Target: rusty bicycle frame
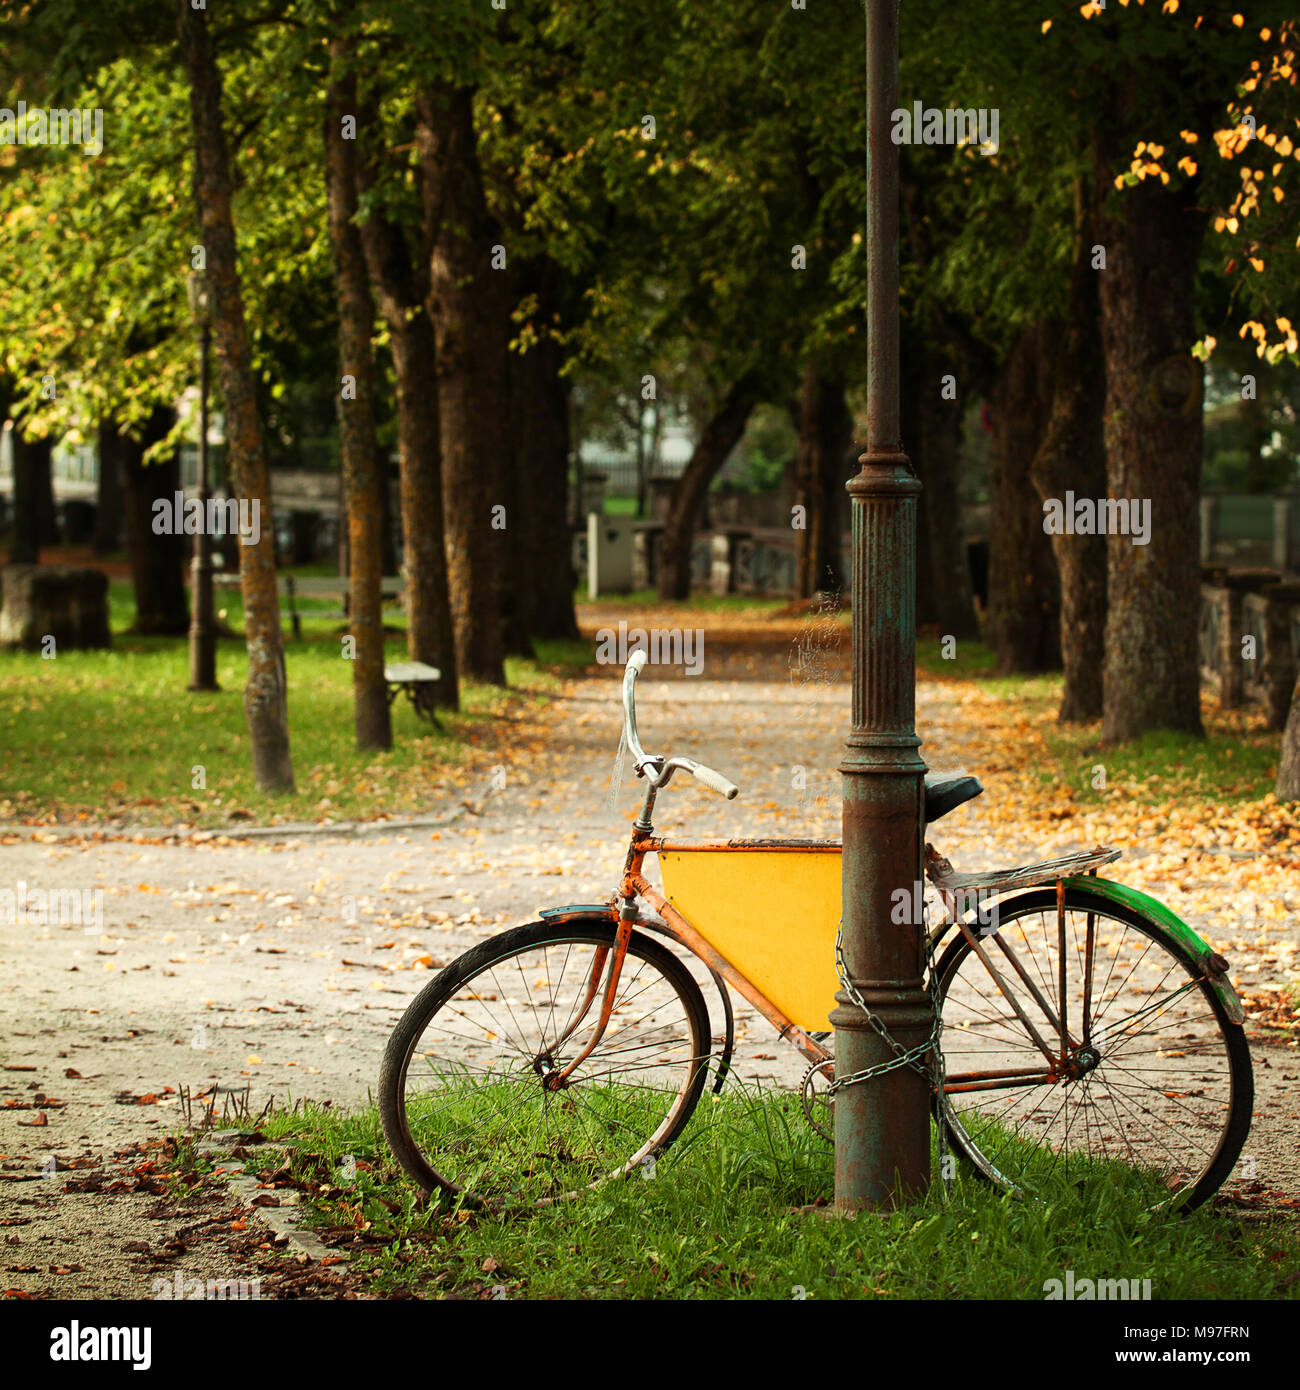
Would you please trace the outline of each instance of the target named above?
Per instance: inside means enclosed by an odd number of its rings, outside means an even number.
[[[725,985],[730,985],[814,1066],[833,1063],[833,1054],[783,1012],[750,979],[707,940],[697,927],[643,876],[644,857],[660,851],[743,852],[769,848],[808,853],[840,851],[838,840],[759,839],[674,840],[654,835],[650,817],[657,794],[677,770],[685,771],[731,800],[739,790],[718,773],[688,758],[644,754],[637,736],[633,692],[636,677],[646,663],[645,653],[635,653],[627,666],[623,686],[626,741],[635,758],[636,774],[649,782],[642,811],[634,826],[618,890],[608,903],[549,910],[544,916],[554,922],[601,915],[618,918],[614,945],[597,947],[581,1005],[556,1046],[575,1033],[602,996],[593,1036],[567,1066],[544,1077],[547,1089],[560,1090],[600,1043],[609,1024],[629,942],[636,926],[666,936],[697,957],[708,969],[721,994],[727,1027],[714,1090],[719,1091],[729,1070],[734,1044],[733,1014]],[[962,917],[963,882],[945,858],[926,845],[926,873],[945,903],[946,915],[926,939],[931,971],[941,939],[956,926],[1044,1059],[1044,1065],[946,1075],[944,1093],[1055,1085],[1058,1081],[1078,1079],[1099,1064],[1100,1054],[1091,1044],[1091,980],[1094,945],[1094,916],[1087,914],[1084,948],[1086,982],[1078,1034],[1071,1028],[1067,1009],[1066,888],[1081,872],[1095,880],[1097,868],[1118,858],[1120,851],[1103,849],[996,875],[974,876],[1001,890],[1055,883],[1060,1002],[1059,1015],[1003,935],[995,930],[991,937],[1009,969],[1041,1009],[1053,1039],[1050,1043],[1025,1010],[974,924]],[[1235,998],[1226,977],[1227,963],[1197,939],[1199,962],[1215,988]],[[652,909],[649,915],[640,908],[638,898]]]
[[[673,940],[704,963],[718,986],[727,1017],[726,1040],[714,1089],[719,1089],[729,1069],[733,1050],[730,1002],[722,983],[730,985],[770,1023],[778,1034],[813,1065],[833,1062],[833,1055],[817,1039],[786,1016],[747,976],[706,940],[699,930],[642,875],[644,857],[661,850],[724,852],[776,849],[813,853],[839,850],[840,842],[787,839],[676,840],[634,830],[618,894],[625,906],[603,905],[609,916],[618,911],[619,926],[613,946],[597,946],[583,1000],[556,1046],[575,1033],[588,1017],[598,995],[602,996],[599,1015],[589,1041],[564,1069],[546,1076],[547,1089],[558,1090],[600,1044],[611,1017],[626,952],[634,928],[648,929]],[[1099,1059],[1082,1042],[1089,1036],[1090,985],[1085,996],[1081,1039],[1070,1030],[1064,1006],[1059,1017],[1010,946],[998,933],[992,937],[1011,969],[1032,996],[1060,1045],[1054,1049],[1027,1014],[988,952],[975,927],[959,915],[956,893],[942,884],[942,859],[927,845],[927,874],[939,889],[949,913],[928,937],[931,959],[941,939],[955,926],[966,938],[992,980],[1046,1061],[1046,1066],[948,1074],[944,1094],[1051,1084],[1084,1075]],[[1058,941],[1065,946],[1065,878],[1058,878]],[[595,907],[547,912],[553,923],[596,913]],[[1088,916],[1084,954],[1090,969],[1094,945],[1093,919]],[[638,896],[655,914],[647,917],[634,903]]]

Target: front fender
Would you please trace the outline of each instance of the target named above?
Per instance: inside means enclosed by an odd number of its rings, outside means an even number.
[[[539,912],[539,917],[550,923],[558,923],[581,918],[597,918],[617,921],[618,909],[616,905],[607,902],[599,904],[586,904],[570,905],[544,909]]]

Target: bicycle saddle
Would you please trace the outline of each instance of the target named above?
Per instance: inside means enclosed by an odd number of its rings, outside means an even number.
[[[931,823],[965,802],[972,799],[983,791],[982,785],[976,777],[939,774],[925,777],[925,824]]]

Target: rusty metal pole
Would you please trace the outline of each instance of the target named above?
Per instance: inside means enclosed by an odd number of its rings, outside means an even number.
[[[891,137],[891,113],[897,105],[898,0],[867,0],[868,430],[860,472],[848,482],[852,517],[852,726],[839,769],[843,775],[843,947],[847,976],[871,1012],[904,1050],[922,1044],[932,1031],[932,1007],[923,983],[923,928],[913,905],[921,899],[924,773],[915,726],[915,587],[917,500],[920,489],[900,440],[898,261],[899,152]],[[834,1105],[836,1208],[849,1211],[897,1205],[922,1195],[930,1180],[930,1089],[926,1078],[908,1065],[837,1091]],[[841,990],[830,1019],[835,1029],[835,1075],[840,1079],[892,1059],[895,1055],[850,996]]]

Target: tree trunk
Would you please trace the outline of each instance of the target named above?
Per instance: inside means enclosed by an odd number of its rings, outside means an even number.
[[[317,551],[317,535],[318,517],[315,512],[301,511],[292,511],[290,518],[291,537],[290,544],[290,563],[294,566],[306,565],[315,562]]]
[[[530,520],[509,514],[507,490],[506,321],[499,310],[505,289],[491,263],[497,228],[488,214],[477,156],[470,89],[440,84],[416,95],[417,135],[423,178],[427,234],[432,244],[428,306],[435,330],[443,494],[449,590],[458,671],[494,685],[504,683],[502,616],[503,574],[516,529]]]
[[[1101,499],[1107,494],[1106,459],[1103,431],[1105,376],[1102,364],[1097,280],[1089,262],[1094,239],[1091,218],[1084,212],[1081,188],[1078,192],[1079,222],[1066,323],[1062,328],[1047,430],[1031,467],[1031,478],[1041,501],[1064,501],[1067,490],[1079,497]],[[1102,718],[1107,596],[1105,537],[1098,535],[1053,533],[1051,541],[1060,576],[1061,594],[1060,636],[1064,671],[1064,689],[1057,720],[1062,723],[1091,721]]]
[[[173,422],[173,412],[159,406],[153,412],[140,441],[118,433],[112,423],[100,426],[101,449],[120,466],[125,500],[125,528],[136,612],[133,632],[149,635],[182,635],[188,631],[189,617],[185,584],[185,572],[192,541],[178,529],[183,518],[172,518],[174,498],[181,485],[179,459],[175,452],[157,462],[146,465],[143,460],[146,449],[166,436]],[[155,516],[164,516],[174,523],[161,532],[154,529]],[[166,501],[167,512],[155,512],[155,501]]]
[[[1269,442],[1271,435],[1269,420],[1268,397],[1272,394],[1264,382],[1257,377],[1255,395],[1240,402],[1245,428],[1247,461],[1243,478],[1243,490],[1249,493],[1259,493],[1271,490],[1275,485],[1272,475],[1271,461],[1264,459],[1262,452],[1264,445]]]
[[[919,395],[916,470],[924,488],[925,527],[919,537],[919,544],[927,548],[935,618],[941,635],[969,641],[979,638],[960,497],[962,423],[967,395],[962,388],[964,374],[946,351],[926,344],[922,348],[922,388]],[[950,375],[958,382],[956,399],[943,399],[943,377]]]
[[[124,496],[121,453],[119,443],[120,437],[112,423],[101,424],[98,437],[99,473],[97,488],[97,503],[93,537],[93,550],[96,556],[106,556],[118,550],[122,544]]]
[[[645,403],[638,391],[634,393],[635,439],[635,498],[636,510],[635,514],[639,520],[643,514],[647,489],[647,472],[648,464],[644,423]]]
[[[36,452],[35,476],[38,541],[42,547],[59,545],[64,541],[60,529],[53,487],[53,451],[55,440],[48,438],[33,442],[31,446]]]
[[[650,482],[657,476],[662,437],[663,421],[662,401],[656,390],[653,408],[653,422],[650,445],[643,488],[637,497],[637,519],[644,519],[647,514]]]
[[[389,449],[376,443],[375,466],[378,482],[378,496],[380,511],[380,541],[381,573],[386,576],[396,575],[398,568],[390,472],[391,462]],[[380,389],[379,379],[376,374],[375,383],[377,413]]]
[[[228,468],[233,493],[258,513],[260,528],[258,543],[241,547],[241,579],[250,674],[243,694],[256,780],[263,792],[294,790],[287,715],[287,686],[277,588],[269,484],[238,270],[231,202],[232,189],[221,107],[221,80],[206,26],[206,12],[192,8],[189,0],[178,0],[180,46],[189,81],[194,153],[194,189],[211,297],[218,370],[225,411]]]
[[[990,484],[989,639],[997,655],[997,668],[1000,673],[1048,671],[1060,667],[1059,582],[1050,541],[1044,529],[1044,513],[1028,474],[1045,430],[1050,399],[1049,360],[1050,325],[1041,321],[1022,328],[999,370],[992,394],[993,437],[989,456]]]
[[[47,437],[29,441],[23,438],[21,422],[15,421],[11,434],[14,481],[13,504],[13,532],[9,560],[11,564],[37,564],[41,545],[50,544],[47,494],[53,495],[50,476],[52,457],[52,443]]]
[[[342,119],[358,116],[355,72],[344,71],[349,59],[344,40],[333,39],[330,46],[331,74],[325,129],[325,147],[330,235],[335,271],[339,319],[340,377],[354,381],[355,398],[339,397],[342,473],[349,539],[349,630],[355,641],[353,672],[355,736],[358,750],[387,749],[392,745],[390,713],[385,679],[382,598],[382,493],[388,483],[379,466],[374,417],[374,370],[371,346],[373,311],[360,234],[353,220],[357,211],[356,138],[344,138]]]
[[[919,478],[922,464],[919,457],[921,436],[921,399],[927,387],[923,373],[924,355],[923,346],[909,329],[908,320],[902,320],[901,329],[900,373],[901,379],[900,418],[900,437]],[[915,620],[918,630],[938,623],[938,611],[931,565],[931,548],[927,539],[930,532],[930,503],[928,491],[924,486],[917,499],[916,592]]]
[[[504,454],[507,474],[498,494],[504,506],[507,525],[505,530],[493,532],[495,543],[504,535],[509,537],[510,547],[504,554],[494,545],[493,569],[498,587],[503,656],[517,656],[532,660],[537,656],[529,633],[534,595],[529,591],[535,571],[526,558],[537,540],[531,519],[525,525],[522,520],[531,516],[525,503],[520,472],[522,441],[508,437]],[[514,410],[514,382],[517,360],[507,354],[506,379],[508,409]]]
[[[435,666],[440,671],[435,700],[440,707],[455,710],[459,708],[457,656],[450,607],[440,456],[434,332],[423,305],[415,315],[403,318],[400,327],[390,329],[397,388],[402,517],[407,600],[408,650],[411,659]]]
[[[1278,773],[1275,789],[1275,795],[1279,801],[1300,801],[1300,679],[1292,693],[1290,708],[1282,738]]]
[[[930,303],[903,324],[903,364],[907,386],[902,423],[904,444],[923,489],[918,501],[917,560],[917,626],[935,624],[940,636],[972,641],[980,636],[960,496],[963,409],[972,388],[968,332],[963,334],[939,305]],[[910,260],[922,274],[933,260],[933,213],[925,182],[906,178],[903,189],[904,225]],[[944,377],[953,376],[957,394],[945,398]]]
[[[456,710],[459,704],[456,658],[449,602],[440,461],[435,337],[425,306],[427,268],[414,265],[403,230],[375,203],[359,229],[376,298],[389,329],[395,379],[408,650],[409,659],[433,666],[441,672],[433,696],[438,707]],[[371,153],[357,164],[361,192],[372,193],[377,183],[377,165]],[[369,111],[363,126],[367,134],[373,125]]]
[[[547,329],[559,311],[561,270],[552,261],[530,262],[523,284],[524,293],[537,295],[537,338],[523,355],[511,354],[510,376],[515,475],[515,508],[529,523],[517,533],[517,549],[513,569],[521,583],[522,616],[528,635],[541,639],[577,639],[578,635],[573,597],[576,580],[572,560],[572,536],[567,517],[567,481],[570,451],[568,383],[560,374],[564,361],[563,349]]]
[[[688,464],[674,486],[663,533],[658,583],[660,597],[667,601],[689,598],[691,578],[691,549],[695,528],[710,484],[743,434],[749,415],[758,401],[757,392],[750,380],[742,380],[731,387],[718,410],[706,426]]]
[[[854,451],[854,422],[840,382],[821,419],[820,431],[822,507],[822,522],[819,543],[819,587],[829,593],[843,593],[849,586],[849,576],[845,567],[842,540],[848,518],[849,503],[845,485],[855,471],[850,461]]]
[[[803,373],[798,419],[799,441],[795,467],[796,503],[804,508],[803,529],[796,529],[796,596],[807,600],[820,591],[837,592],[844,587],[839,550],[840,530],[839,497],[847,480],[843,463],[852,434],[852,420],[845,402],[842,382],[832,379],[810,359]]]
[[[1195,183],[1168,189],[1153,178],[1115,194],[1112,176],[1129,159],[1126,147],[1097,145],[1097,194],[1102,207],[1097,240],[1106,250],[1106,269],[1100,273],[1101,330],[1106,370],[1106,445],[1109,495],[1147,508],[1148,543],[1135,544],[1133,534],[1108,534],[1108,610],[1105,643],[1103,743],[1123,742],[1154,728],[1202,735],[1198,647],[1200,577],[1198,497],[1203,448],[1203,367],[1189,352],[1195,340],[1195,273],[1205,226],[1205,216],[1196,209]],[[1136,80],[1130,73],[1125,90],[1128,109],[1136,105]]]

